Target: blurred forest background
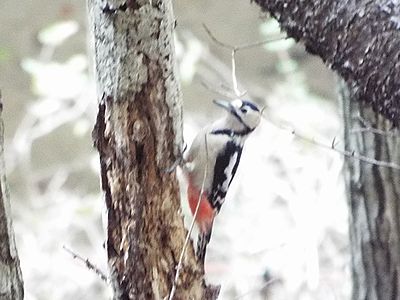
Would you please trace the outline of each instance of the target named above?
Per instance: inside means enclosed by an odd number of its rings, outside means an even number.
[[[303,47],[289,39],[237,52],[237,74],[242,90],[248,90],[248,96],[263,106],[267,106],[266,120],[247,142],[241,164],[225,205],[216,221],[206,263],[208,278],[211,282],[223,284],[220,299],[349,299],[350,287],[347,224],[347,213],[342,176],[342,156],[297,139],[287,130],[283,130],[273,124],[289,126],[308,136],[330,144],[333,137],[341,137],[341,124],[333,74],[324,67],[319,59],[306,54]],[[107,299],[110,293],[104,283],[93,273],[62,249],[65,244],[106,271],[102,222],[103,202],[99,187],[97,154],[92,147],[91,133],[97,109],[91,52],[91,40],[87,28],[86,2],[82,0],[22,1],[3,0],[4,9],[0,11],[0,84],[4,100],[4,117],[6,132],[6,162],[11,195],[14,225],[25,285],[26,300]],[[188,144],[198,129],[219,116],[222,112],[212,105],[212,99],[220,96],[211,90],[231,85],[230,52],[214,43],[202,27],[205,23],[220,41],[235,45],[251,43],[277,36],[280,32],[277,23],[260,13],[259,8],[243,0],[174,1],[175,16],[177,20],[176,46],[184,103],[184,133]]]

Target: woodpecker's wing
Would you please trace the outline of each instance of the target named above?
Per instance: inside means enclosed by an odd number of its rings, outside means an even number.
[[[212,187],[209,200],[211,204],[211,206],[219,212],[224,201],[229,187],[234,177],[238,167],[240,160],[242,152],[243,145],[234,140],[230,140],[223,149],[219,152],[217,156],[214,170],[214,174],[212,182]]]
[[[184,173],[188,178],[195,189],[196,188],[200,192],[202,185],[205,194],[209,194],[211,190],[212,180],[212,176],[211,176],[213,169],[213,163],[215,160],[214,150],[219,147],[209,147],[206,144],[207,139],[209,130],[208,127],[204,127],[204,128],[200,130],[193,141],[189,150],[184,153],[184,162],[183,169]],[[204,175],[208,176],[204,180]],[[206,167],[207,168],[207,175],[206,173]],[[205,185],[203,186],[203,180]]]

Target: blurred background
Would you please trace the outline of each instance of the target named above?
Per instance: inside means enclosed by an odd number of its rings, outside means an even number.
[[[246,144],[241,163],[225,204],[216,221],[206,263],[208,281],[223,284],[220,299],[349,299],[350,287],[347,223],[347,213],[342,176],[342,156],[293,137],[289,128],[327,144],[336,136],[340,143],[341,129],[340,112],[337,104],[333,74],[324,67],[319,59],[306,54],[303,47],[289,39],[237,52],[236,60],[239,88],[247,91],[246,96],[267,108],[263,122]],[[108,299],[109,291],[102,281],[63,249],[65,245],[106,271],[106,259],[103,247],[104,237],[101,218],[103,206],[98,177],[99,168],[97,155],[92,147],[91,134],[97,109],[85,1],[81,0],[23,1],[2,0],[4,9],[0,11],[0,87],[3,97],[6,134],[6,162],[11,195],[14,225],[25,284],[26,300],[91,299]],[[281,35],[277,23],[260,12],[258,7],[242,0],[174,1],[175,16],[177,20],[176,46],[184,103],[184,134],[188,145],[198,129],[220,116],[222,112],[212,104],[212,99],[232,92],[230,52],[214,43],[204,29],[204,23],[219,40],[234,45],[252,43]]]

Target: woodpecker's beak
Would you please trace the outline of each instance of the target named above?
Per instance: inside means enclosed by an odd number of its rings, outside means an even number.
[[[214,99],[213,101],[214,103],[215,104],[223,108],[228,111],[231,111],[233,108],[230,102],[229,101],[221,100]]]

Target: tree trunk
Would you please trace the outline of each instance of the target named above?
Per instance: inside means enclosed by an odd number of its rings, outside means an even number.
[[[102,188],[104,192],[108,216],[107,240],[106,244],[111,281],[115,299],[163,299],[169,295],[186,234],[180,209],[179,189],[175,174],[164,171],[173,164],[180,150],[182,142],[181,98],[174,65],[173,31],[175,22],[172,13],[171,0],[114,1],[88,0],[95,42],[95,61],[99,98],[99,110],[93,134],[94,141],[100,155]],[[198,263],[191,244],[187,250],[174,299],[207,299],[203,267]]]
[[[385,131],[391,127],[388,121],[398,127],[400,123],[400,90],[399,86],[400,48],[400,6],[394,1],[379,0],[375,1],[365,0],[286,0],[282,1],[268,0],[255,0],[264,10],[270,12],[279,22],[288,35],[304,43],[307,51],[320,56],[327,65],[338,73],[346,82],[343,92],[343,110],[344,116],[346,149],[378,160],[399,163],[398,137],[381,135],[365,131],[353,133],[352,129],[359,128],[364,120],[378,130]],[[400,226],[400,175],[398,170],[391,169],[363,163],[358,160],[346,159],[346,181],[350,211],[350,236],[352,260],[353,290],[353,300],[378,299],[400,299],[399,288],[400,248],[399,244]]]
[[[397,170],[364,163],[358,160],[346,158],[345,163],[346,181],[350,213],[350,231],[352,262],[353,291],[352,300],[389,300],[400,299],[400,210],[400,172]],[[381,116],[352,99],[353,95],[343,84],[342,95],[343,111],[345,126],[345,144],[347,149],[378,160],[400,163],[399,154],[400,139],[397,131],[387,135],[356,129],[365,129],[370,126],[381,131],[389,131],[390,123]]]
[[[280,1],[272,0],[253,0],[266,11],[270,12],[279,22],[288,35],[299,41],[303,42],[308,52],[320,56],[327,66],[337,71],[353,90],[355,100],[364,101],[393,122],[396,126],[400,126],[400,90],[399,86],[400,78],[400,37],[399,33],[400,25],[400,6],[397,1],[377,0],[284,0]]]
[[[12,225],[11,217],[9,193],[5,173],[4,150],[4,125],[1,117],[2,109],[2,104],[1,93],[0,96],[0,300],[22,300],[24,295],[22,274],[20,269],[20,265],[16,247]]]

